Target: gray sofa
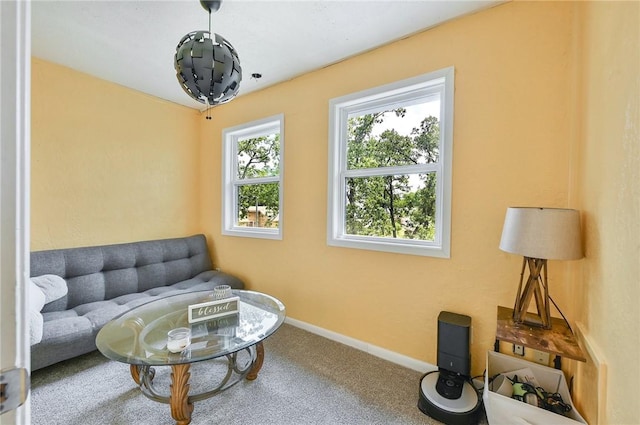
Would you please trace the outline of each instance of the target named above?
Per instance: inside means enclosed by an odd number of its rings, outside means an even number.
[[[96,350],[95,338],[98,332],[108,321],[134,307],[158,298],[191,291],[210,290],[216,285],[225,284],[241,290],[244,286],[242,280],[213,269],[204,234],[189,237],[100,246],[31,252],[31,276],[54,275],[64,277],[68,290],[66,295],[45,305],[41,311],[43,319],[42,340],[31,346],[31,365],[34,370]]]

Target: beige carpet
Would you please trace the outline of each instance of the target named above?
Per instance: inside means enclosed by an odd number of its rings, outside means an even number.
[[[196,402],[191,424],[265,424],[382,424],[439,424],[417,409],[418,387],[421,374],[289,325],[284,325],[265,342],[265,363],[256,381],[242,381],[232,388],[207,400]],[[32,422],[36,425],[138,424],[143,425],[173,424],[168,405],[152,401],[143,396],[130,377],[128,365],[107,360],[98,351],[87,355],[33,372],[32,381]],[[204,383],[200,381],[213,369],[205,363],[195,364],[192,368],[193,390]],[[158,385],[164,381],[168,384],[168,368],[159,367],[154,382]]]

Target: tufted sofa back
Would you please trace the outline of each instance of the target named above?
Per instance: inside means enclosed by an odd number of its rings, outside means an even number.
[[[144,291],[156,287],[169,285],[192,278],[198,274],[213,269],[204,234],[187,237],[100,246],[37,251],[31,253],[31,277],[46,274],[53,274],[63,277],[67,283],[69,293],[64,297],[46,305],[42,312],[61,311],[73,308],[79,305],[97,301],[108,300],[122,295]]]

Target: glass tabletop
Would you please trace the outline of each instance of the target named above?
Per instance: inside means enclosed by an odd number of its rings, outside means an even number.
[[[96,338],[96,344],[101,353],[110,359],[135,365],[167,365],[189,363],[210,359],[230,354],[245,349],[262,341],[278,329],[285,319],[285,307],[279,300],[266,294],[242,290],[232,290],[233,297],[238,297],[238,312],[189,324],[189,306],[213,301],[212,291],[202,291],[165,297],[137,307],[107,323],[99,332]],[[191,343],[186,349],[176,354],[167,349],[167,335],[170,330],[185,327],[191,329]]]

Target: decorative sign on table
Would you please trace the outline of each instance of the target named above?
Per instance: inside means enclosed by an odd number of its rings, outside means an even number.
[[[190,324],[190,327],[192,331],[192,338],[204,337],[208,335],[218,335],[234,337],[236,333],[236,329],[239,323],[239,314],[235,313],[216,318]]]
[[[239,309],[239,297],[231,297],[223,299],[202,303],[191,305],[188,306],[188,323],[194,323],[199,322],[215,318],[238,313]]]

